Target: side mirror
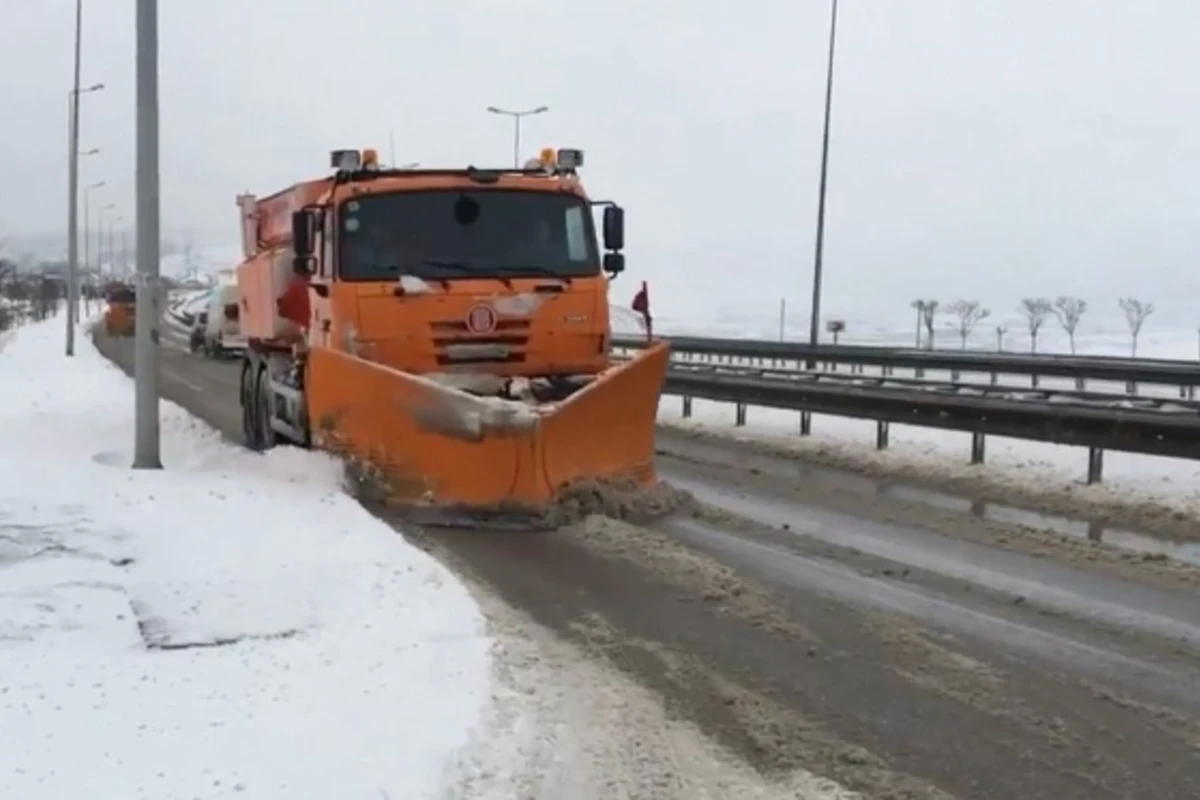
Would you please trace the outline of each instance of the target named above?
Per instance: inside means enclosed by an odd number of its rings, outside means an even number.
[[[312,223],[313,219],[311,213],[305,210],[301,210],[292,213],[292,228],[293,250],[298,262],[302,259],[307,259],[313,255],[313,234]]]
[[[603,255],[603,271],[614,277],[625,270],[625,258],[624,254],[617,252],[610,252]]]
[[[602,222],[604,246],[607,250],[617,251],[624,248],[624,211],[622,207],[614,205],[604,207]]]

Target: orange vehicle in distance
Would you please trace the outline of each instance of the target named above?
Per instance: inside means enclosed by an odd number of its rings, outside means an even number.
[[[136,291],[132,285],[125,283],[113,281],[106,285],[103,293],[106,303],[104,318],[106,335],[123,337],[132,336],[135,332],[135,317]]]
[[[394,169],[380,167],[374,150],[333,152],[332,173],[263,199],[240,195],[245,259],[237,270],[242,330],[248,341],[241,369],[240,392],[246,443],[261,450],[282,442],[327,450],[373,466],[392,503],[423,513],[423,522],[459,522],[468,517],[545,512],[564,488],[584,479],[652,485],[656,411],[669,358],[666,343],[653,343],[626,362],[610,359],[609,282],[624,270],[624,211],[614,203],[590,201],[577,177],[583,154],[576,150],[545,150],[522,168]],[[286,320],[280,299],[299,280],[308,296],[307,323]],[[603,254],[592,215],[602,206]]]

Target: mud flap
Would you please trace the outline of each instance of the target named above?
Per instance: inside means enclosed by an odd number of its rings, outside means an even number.
[[[398,505],[481,513],[538,512],[549,506],[562,485],[581,479],[632,479],[644,484],[653,483],[654,429],[658,400],[667,367],[668,347],[661,343],[610,369],[564,402],[533,410],[524,404],[477,397],[416,375],[405,373],[338,351],[322,349],[309,352],[306,392],[314,445],[369,465],[378,473],[389,502]]]

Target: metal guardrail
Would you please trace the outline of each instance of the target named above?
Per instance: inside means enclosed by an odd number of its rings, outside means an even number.
[[[1110,450],[1200,460],[1200,409],[1188,408],[1170,411],[1142,408],[1094,407],[1006,397],[946,395],[919,390],[799,381],[782,377],[721,374],[675,367],[670,369],[664,383],[664,394],[682,396],[684,418],[690,417],[694,398],[729,403],[735,406],[735,426],[746,425],[748,406],[793,410],[800,412],[799,435],[811,434],[812,413],[871,420],[876,423],[876,449],[887,448],[891,423],[961,431],[971,434],[970,463],[981,464],[985,461],[985,442],[987,434],[1088,448],[1087,483],[1097,483],[1102,477],[1104,450]]]
[[[977,351],[931,350],[850,345],[810,345],[801,343],[746,339],[727,339],[679,336],[663,338],[671,344],[673,356],[705,357],[709,360],[745,360],[749,361],[839,364],[882,367],[885,374],[894,369],[930,370],[1051,377],[1192,387],[1200,386],[1200,362],[1158,359],[1136,359],[1096,356],[1043,355]],[[611,342],[615,348],[636,349],[644,346],[644,339],[618,336]]]
[[[732,377],[761,378],[851,388],[879,388],[910,391],[941,396],[960,396],[997,398],[1025,402],[1052,403],[1059,407],[1069,406],[1101,408],[1139,409],[1164,413],[1200,413],[1200,401],[1165,397],[1108,392],[1050,388],[1037,389],[1023,386],[923,379],[889,376],[870,376],[865,374],[726,364],[685,360],[672,362],[671,369],[683,372]]]

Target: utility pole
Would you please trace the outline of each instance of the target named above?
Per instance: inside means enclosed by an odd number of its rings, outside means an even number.
[[[84,253],[83,266],[85,270],[90,268],[90,192],[105,186],[105,181],[99,181],[84,188]],[[71,279],[76,290],[76,296],[77,298],[78,275],[78,266],[72,273]]]
[[[824,123],[819,188],[818,211],[813,276],[809,344],[815,346],[819,343],[821,299],[823,274],[823,253],[830,131],[838,0],[832,0],[824,115]],[[815,362],[810,360],[808,364],[809,370],[815,368]]]
[[[78,253],[77,248],[77,230],[79,129],[78,125],[81,67],[82,19],[82,0],[76,0],[73,81],[69,97],[68,126],[69,130],[68,173],[68,257],[66,333],[65,353],[69,358],[74,356],[75,321],[73,307],[75,300]]]
[[[487,111],[494,114],[511,117],[514,122],[513,163],[514,168],[520,168],[521,121],[523,117],[538,115],[549,111],[549,107],[545,105],[526,110],[509,110],[493,106],[487,107]]]
[[[97,272],[102,269],[104,260],[104,252],[103,248],[105,225],[105,213],[116,208],[116,203],[109,203],[99,209],[96,233],[96,257],[95,268]]]
[[[135,440],[133,469],[162,469],[158,399],[158,322],[157,313],[160,263],[160,208],[158,74],[158,0],[136,0],[136,201],[137,269],[135,331]]]

